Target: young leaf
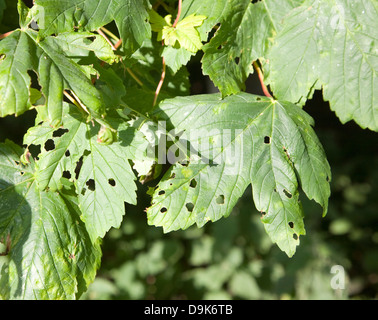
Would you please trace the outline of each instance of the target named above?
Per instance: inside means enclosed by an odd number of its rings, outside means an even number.
[[[332,0],[322,1],[314,0],[305,2],[303,6],[296,9],[285,19],[284,28],[278,33],[275,45],[268,56],[271,70],[267,79],[273,89],[276,98],[292,101],[299,101],[303,104],[315,88],[323,88],[324,98],[330,101],[330,106],[343,123],[353,119],[362,127],[378,131],[378,104],[377,100],[378,84],[376,78],[378,67],[377,51],[374,43],[378,38],[378,25],[376,17],[378,10],[378,4],[374,1],[366,0],[360,1]]]
[[[33,162],[24,167],[19,161],[22,152],[21,148],[8,141],[0,146],[0,239],[7,239],[8,251],[1,269],[0,288],[0,297],[4,299],[71,299],[78,298],[86,289],[89,283],[93,281],[100,262],[101,252],[99,243],[90,241],[89,235],[80,219],[80,212],[75,203],[70,201],[68,196],[54,192],[45,192],[38,189],[33,174]]]
[[[176,129],[174,135],[181,132],[180,141],[172,146],[168,154],[176,154],[178,150],[189,149],[182,153],[182,160],[189,159],[189,163],[175,163],[161,180],[153,196],[152,205],[147,211],[149,223],[158,226],[162,226],[166,232],[188,227],[194,223],[201,227],[209,220],[214,221],[228,215],[249,184],[252,183],[253,197],[257,209],[263,213],[262,220],[268,233],[274,242],[290,256],[294,254],[300,235],[305,233],[302,208],[299,201],[299,184],[307,196],[320,204],[325,214],[330,193],[329,183],[330,169],[323,150],[311,126],[313,122],[311,118],[297,106],[287,102],[281,102],[248,94],[239,94],[220,100],[220,96],[216,94],[185,97],[166,100],[161,103],[155,115],[169,121],[170,127]],[[188,143],[187,148],[183,148]]]

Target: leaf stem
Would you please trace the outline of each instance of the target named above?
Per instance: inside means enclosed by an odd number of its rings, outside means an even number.
[[[162,65],[163,69],[162,71],[161,78],[156,89],[153,103],[153,107],[156,105],[157,99],[163,84],[165,78],[166,72],[166,66],[165,59],[166,58],[162,57]],[[182,9],[182,0],[179,0],[178,6],[178,10],[176,18],[172,26],[174,28],[175,28],[180,18]],[[164,46],[164,41],[162,43]]]
[[[114,46],[113,44],[107,37],[101,29],[100,27],[97,31],[106,41],[111,47],[113,51],[116,51],[117,50]]]
[[[178,7],[178,12],[175,20],[172,26],[174,28],[175,28],[180,18],[182,9],[182,0],[179,0]]]
[[[0,35],[0,40],[5,38],[9,36],[9,35],[13,33],[13,29],[12,31],[10,31]]]
[[[166,66],[165,59],[163,56],[162,60],[163,70],[161,76],[161,78],[159,82],[156,90],[155,93],[153,104],[154,107],[156,103],[156,102],[164,81],[166,72]]]
[[[101,27],[100,29],[109,36],[116,41],[119,41],[119,38],[106,28],[105,27]]]
[[[270,94],[268,89],[267,88],[264,83],[264,77],[262,72],[256,61],[255,62],[254,60],[253,65],[258,75],[260,82],[264,95],[268,97],[273,98],[271,94]]]

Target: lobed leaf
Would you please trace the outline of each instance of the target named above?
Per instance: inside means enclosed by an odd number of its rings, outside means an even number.
[[[253,198],[257,209],[263,214],[262,220],[268,233],[274,242],[291,257],[294,253],[301,234],[305,234],[302,208],[299,201],[299,184],[310,199],[314,199],[322,206],[325,214],[330,193],[329,183],[330,169],[323,150],[311,127],[312,119],[298,107],[288,102],[281,102],[248,94],[233,95],[222,100],[218,94],[184,97],[166,100],[161,104],[155,114],[161,119],[169,121],[169,130],[175,128],[173,135],[181,132],[180,141],[171,147],[171,155],[176,154],[177,149],[190,151],[183,152],[172,167],[163,177],[154,193],[151,207],[147,211],[149,223],[158,226],[162,226],[166,232],[179,229],[184,229],[195,223],[201,227],[209,220],[214,221],[228,215],[249,184],[252,184]]]
[[[0,146],[0,239],[6,242],[9,250],[3,258],[1,269],[0,288],[0,297],[4,299],[71,299],[78,298],[86,289],[89,283],[93,281],[100,262],[101,252],[99,243],[91,241],[89,235],[80,219],[80,211],[75,203],[70,201],[69,193],[46,192],[38,189],[33,174],[33,163],[23,167],[19,160],[22,152],[21,148],[8,141]]]

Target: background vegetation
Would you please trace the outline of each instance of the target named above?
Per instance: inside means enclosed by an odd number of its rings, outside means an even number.
[[[111,230],[103,240],[103,254],[102,265],[96,279],[82,299],[374,299],[378,298],[378,139],[377,133],[362,129],[354,123],[341,124],[322,99],[321,92],[316,92],[315,97],[306,104],[305,109],[316,121],[315,129],[324,147],[332,169],[333,177],[331,184],[332,192],[327,217],[321,218],[321,207],[303,197],[307,235],[301,238],[301,244],[293,258],[288,258],[267,236],[260,221],[260,214],[254,209],[250,187],[229,216],[198,230],[195,225],[187,230],[164,234],[161,229],[147,226],[145,211],[150,199],[144,190],[154,184],[140,186],[137,206],[127,205],[127,214],[120,228]],[[35,113],[30,111],[19,117],[9,116],[0,120],[0,142],[9,139],[22,145],[22,138],[28,127],[33,126]],[[196,56],[189,66],[192,94],[205,93],[213,90],[206,78],[202,76],[199,62],[200,56]],[[334,291],[330,286],[331,277],[330,268],[337,263],[346,269],[347,279],[345,290]],[[260,93],[256,80],[251,76],[247,92]]]

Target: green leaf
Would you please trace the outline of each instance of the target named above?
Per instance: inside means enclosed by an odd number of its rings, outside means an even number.
[[[302,208],[299,201],[299,185],[309,199],[313,199],[321,205],[325,214],[330,193],[329,182],[331,176],[330,169],[323,150],[311,126],[313,122],[310,116],[293,104],[286,102],[281,102],[249,94],[239,94],[222,99],[218,94],[176,98],[163,101],[156,112],[156,116],[169,122],[168,130],[175,129],[171,135],[183,134],[178,141],[168,151],[168,158],[180,150],[184,150],[177,158],[173,157],[171,161],[178,160],[164,176],[160,182],[153,196],[152,205],[147,211],[149,223],[158,226],[162,226],[166,232],[179,229],[184,229],[195,223],[202,227],[208,220],[215,221],[230,214],[232,209],[247,187],[252,182],[253,196],[256,207],[263,215],[262,220],[267,231],[273,241],[290,256],[294,254],[300,235],[305,234]],[[186,149],[187,140],[189,144]]]
[[[118,227],[125,212],[124,207],[124,202],[136,204],[136,186],[134,181],[136,178],[129,163],[129,159],[141,159],[145,158],[147,143],[143,135],[127,125],[121,123],[120,119],[109,117],[110,123],[120,132],[111,138],[115,141],[109,145],[103,142],[103,135],[98,124],[92,127],[92,123],[87,123],[76,107],[65,104],[64,113],[64,127],[59,129],[51,128],[47,122],[29,129],[24,139],[24,143],[28,145],[41,145],[41,151],[36,162],[36,168],[35,177],[40,189],[60,190],[67,178],[75,183],[83,219],[86,223],[87,228],[92,239],[103,236],[112,226]]]
[[[253,72],[252,62],[260,58],[265,57],[266,52],[273,43],[274,36],[281,27],[281,20],[289,11],[303,1],[283,1],[271,0],[261,1],[254,4],[247,0],[234,0],[228,2],[225,7],[224,12],[220,21],[220,26],[215,35],[211,40],[203,49],[205,53],[202,61],[202,65],[204,74],[208,75],[224,96],[237,93],[245,89],[245,82],[249,74]],[[234,30],[238,30],[236,34]]]
[[[80,30],[93,31],[109,23],[114,20],[119,31],[122,40],[122,45],[128,55],[138,49],[146,38],[150,38],[151,28],[148,22],[148,15],[147,10],[150,6],[148,0],[101,0],[97,1],[87,0],[67,0],[63,2],[59,0],[36,0],[33,8],[34,18],[38,23],[40,30],[40,36],[45,37],[50,35],[74,30],[75,28]]]
[[[170,26],[165,26],[162,31],[162,38],[166,45],[174,47],[177,41],[181,47],[186,49],[191,52],[195,53],[202,48],[202,44],[199,33],[196,29],[196,27],[200,26],[206,18],[206,16],[200,15],[197,16],[193,14],[176,23],[178,24],[174,27]]]
[[[39,41],[37,32],[27,28],[27,30],[17,30],[0,42],[0,54],[5,55],[0,65],[0,117],[11,114],[19,115],[32,108],[31,91],[31,77],[28,72],[33,72],[37,74],[42,93],[45,99],[46,111],[49,120],[54,127],[61,124],[63,113],[62,102],[64,89],[72,90],[81,101],[88,109],[94,117],[101,117],[105,111],[102,95],[93,85],[84,68],[68,57],[85,58],[92,52],[105,61],[115,61],[116,57],[112,52],[110,47],[102,37],[86,33],[72,33],[47,38],[43,41]]]
[[[10,250],[4,258],[4,262],[1,268],[0,289],[0,297],[4,299],[71,299],[78,298],[86,289],[89,283],[93,281],[100,262],[101,253],[99,243],[90,241],[89,235],[79,217],[80,212],[75,203],[70,201],[70,196],[55,192],[45,192],[38,189],[33,174],[33,163],[25,167],[19,161],[22,149],[9,141],[0,145],[0,239],[6,239]]]
[[[365,0],[359,1],[335,0],[317,1],[306,1],[303,6],[293,11],[285,20],[283,29],[278,33],[275,45],[268,56],[271,70],[267,79],[273,89],[276,98],[292,101],[299,101],[302,105],[315,89],[323,88],[324,98],[330,102],[330,106],[343,123],[353,119],[362,127],[378,131],[378,104],[377,100],[378,84],[376,78],[378,67],[377,50],[374,44],[378,38],[378,23],[376,18],[378,7],[376,1]]]

